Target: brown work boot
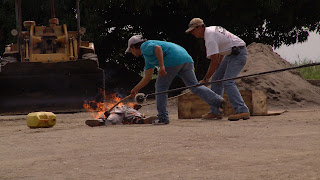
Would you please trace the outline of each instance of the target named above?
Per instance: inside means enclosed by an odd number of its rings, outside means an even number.
[[[157,119],[159,118],[156,116],[151,116],[144,119],[144,124],[152,124],[152,122]]]
[[[238,121],[240,119],[246,120],[250,118],[250,113],[236,113],[238,114],[230,115],[228,118],[228,120],[231,121]]]
[[[97,120],[86,120],[85,123],[87,125],[91,127],[100,126],[106,125],[105,124],[105,120],[99,120],[101,119]]]
[[[221,114],[218,115],[210,113],[208,113],[202,116],[202,120],[218,120],[223,118],[223,115]]]

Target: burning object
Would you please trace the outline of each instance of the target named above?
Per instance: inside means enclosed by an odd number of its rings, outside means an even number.
[[[85,124],[92,127],[97,126],[109,125],[126,124],[152,124],[152,121],[158,117],[153,116],[146,118],[143,114],[138,111],[142,106],[142,105],[134,103],[126,103],[129,105],[124,105],[123,102],[131,97],[130,95],[122,99],[116,96],[116,94],[112,94],[109,99],[109,103],[98,103],[94,101],[89,101],[84,103],[84,107],[87,111],[92,112],[92,117],[95,119],[85,121]]]
[[[105,120],[107,124],[113,124],[111,125],[120,124],[144,124],[143,120],[144,116],[143,114],[136,110],[126,105],[122,105],[114,108],[110,113],[110,114]]]
[[[123,105],[119,105],[109,112],[110,111],[106,111],[105,116],[104,118],[100,118],[95,120],[87,120],[86,119],[85,124],[91,127],[107,125],[111,125],[128,124],[152,124],[152,121],[157,118],[156,116],[152,116],[147,118],[141,113],[135,109],[130,107],[131,106]]]

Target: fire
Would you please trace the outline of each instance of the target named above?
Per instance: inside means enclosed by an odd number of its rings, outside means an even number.
[[[109,110],[111,108],[117,103],[122,100],[121,99],[119,96],[118,98],[116,93],[114,94],[108,95],[107,94],[104,102],[89,101],[85,101],[85,104],[84,102],[83,106],[87,111],[91,112],[91,116],[95,119],[97,119],[105,117],[104,115],[105,111]],[[133,108],[134,104],[134,103],[128,103],[126,104]],[[116,106],[120,106],[124,104],[123,103],[120,103]]]
[[[99,119],[100,117],[104,117],[105,107],[105,103],[93,101],[85,101],[85,104],[84,102],[83,106],[87,111],[91,112],[91,116],[95,119]]]

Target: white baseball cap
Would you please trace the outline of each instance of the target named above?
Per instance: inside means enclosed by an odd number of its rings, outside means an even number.
[[[199,18],[193,18],[190,22],[188,26],[189,27],[185,32],[188,34],[189,33],[196,27],[204,24],[203,20]]]
[[[141,35],[135,35],[131,37],[128,41],[128,46],[125,52],[126,53],[131,52],[130,49],[131,46],[138,43],[145,41],[147,40],[142,38],[144,37]]]

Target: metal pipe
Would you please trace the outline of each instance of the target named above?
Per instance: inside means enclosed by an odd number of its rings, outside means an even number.
[[[128,96],[122,99],[110,108],[106,111],[105,110],[104,114],[106,118],[110,115],[111,110],[115,108],[117,105],[130,98],[131,96],[132,95],[128,95]]]
[[[25,61],[29,61],[29,46],[27,41],[26,40],[26,46],[25,44],[26,47],[26,51],[25,49],[26,53],[25,51],[26,55]]]
[[[72,45],[73,40],[72,39],[74,38],[70,38],[69,41],[69,46],[70,56],[70,60],[74,60],[73,49],[73,43]]]
[[[79,0],[76,1],[77,16],[77,30],[79,34],[80,28],[80,7]]]
[[[74,53],[79,54],[79,46],[81,46],[81,40],[80,27],[81,29],[80,22],[81,22],[80,19],[80,5],[79,0],[76,1],[77,17],[77,29],[78,35],[77,42],[78,40],[77,47],[77,52]]]
[[[149,96],[155,95],[164,94],[181,90],[185,90],[186,89],[200,86],[204,85],[208,85],[221,82],[227,81],[244,78],[255,76],[257,76],[267,74],[280,72],[290,70],[301,68],[309,67],[314,66],[320,65],[320,63],[309,63],[311,64],[307,64],[293,67],[280,69],[263,72],[257,73],[241,76],[236,77],[232,78],[223,79],[210,82],[203,83],[195,85],[183,87],[178,88],[169,90],[168,91],[164,91],[156,93],[152,93],[145,96],[146,99]]]
[[[20,61],[21,61],[21,42],[22,24],[21,7],[21,0],[15,0],[15,4],[16,18],[16,27],[18,32],[17,39],[18,51],[18,55],[17,60]]]
[[[78,49],[78,44],[76,39],[74,38],[72,39],[73,43],[73,48],[74,56],[74,60],[77,60],[78,58],[78,52],[77,54],[78,50],[77,47]]]
[[[56,17],[55,13],[54,0],[50,0],[51,14],[51,18],[55,18]]]

